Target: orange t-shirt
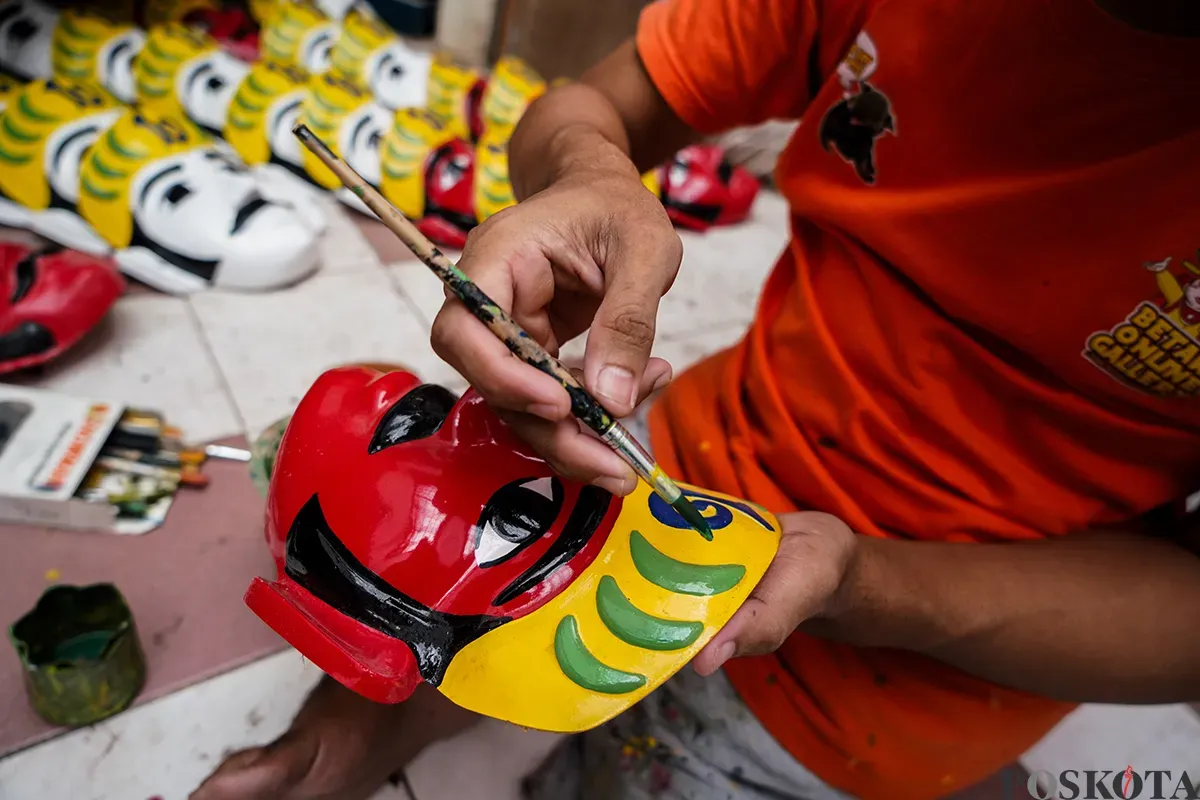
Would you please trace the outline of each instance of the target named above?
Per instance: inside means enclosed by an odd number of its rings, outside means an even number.
[[[792,238],[765,286],[756,319],[743,342],[680,376],[652,413],[653,445],[664,465],[690,482],[737,494],[780,512],[802,508],[833,512],[863,535],[965,542],[1035,539],[1121,523],[1189,493],[1200,470],[1200,154],[1197,42],[1137,32],[1085,0],[948,3],[937,0],[664,0],[644,10],[637,45],[651,79],[677,114],[702,133],[783,117],[802,120],[777,169],[777,184],[792,208]],[[745,701],[778,741],[828,783],[864,798],[925,798],[952,792],[1015,760],[1071,707],[1000,687],[909,652],[849,647],[796,634],[773,656],[731,662],[726,671]]]

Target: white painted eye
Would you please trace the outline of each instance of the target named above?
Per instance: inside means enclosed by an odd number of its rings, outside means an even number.
[[[524,548],[548,533],[559,514],[563,501],[563,489],[558,479],[549,477],[523,479],[506,484],[494,493],[486,505],[476,526],[474,538],[476,563],[481,567],[489,567],[507,560]]]

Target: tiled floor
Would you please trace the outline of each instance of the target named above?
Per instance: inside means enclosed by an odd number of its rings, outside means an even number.
[[[434,356],[428,345],[428,330],[443,297],[439,283],[377,230],[367,229],[331,203],[334,217],[322,246],[326,264],[317,278],[266,297],[211,293],[184,300],[137,292],[123,299],[106,325],[90,342],[29,382],[158,407],[199,440],[255,432],[288,412],[308,385],[326,368],[353,360],[400,361],[428,378],[462,389],[463,380]],[[0,761],[0,798],[7,800],[182,800],[228,750],[266,741],[282,731],[318,672],[292,651],[286,651],[146,704],[91,729],[79,730]],[[677,370],[736,340],[753,312],[757,290],[786,237],[786,212],[778,196],[765,194],[747,225],[685,238],[686,255],[681,278],[662,304],[656,353],[671,360]],[[1183,706],[1139,708],[1084,707],[1022,760],[1026,770],[1106,768],[1135,764],[1186,764],[1200,775],[1200,717]],[[516,797],[519,777],[547,751],[552,738],[496,723],[426,754],[408,772],[416,800]],[[389,786],[377,798],[405,798],[404,790]],[[1021,785],[1013,796],[1005,788],[978,797],[1026,796]],[[582,343],[574,343],[566,354],[579,356]]]

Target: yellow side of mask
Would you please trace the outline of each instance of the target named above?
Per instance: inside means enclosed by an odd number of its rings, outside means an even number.
[[[503,625],[468,645],[454,657],[438,689],[463,708],[528,727],[557,732],[580,732],[594,727],[625,711],[686,665],[745,601],[774,558],[780,537],[778,521],[765,510],[728,496],[682,487],[714,526],[714,539],[708,542],[641,484],[626,500],[602,551],[574,582],[544,606],[526,616]]]

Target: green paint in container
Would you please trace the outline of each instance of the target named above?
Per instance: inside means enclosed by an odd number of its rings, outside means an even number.
[[[145,682],[145,661],[131,611],[115,585],[105,583],[81,587],[64,585],[52,587],[43,594],[34,608],[9,628],[9,637],[21,661],[27,693],[37,714],[52,724],[73,727],[91,724],[118,713],[130,705],[140,691]]]

